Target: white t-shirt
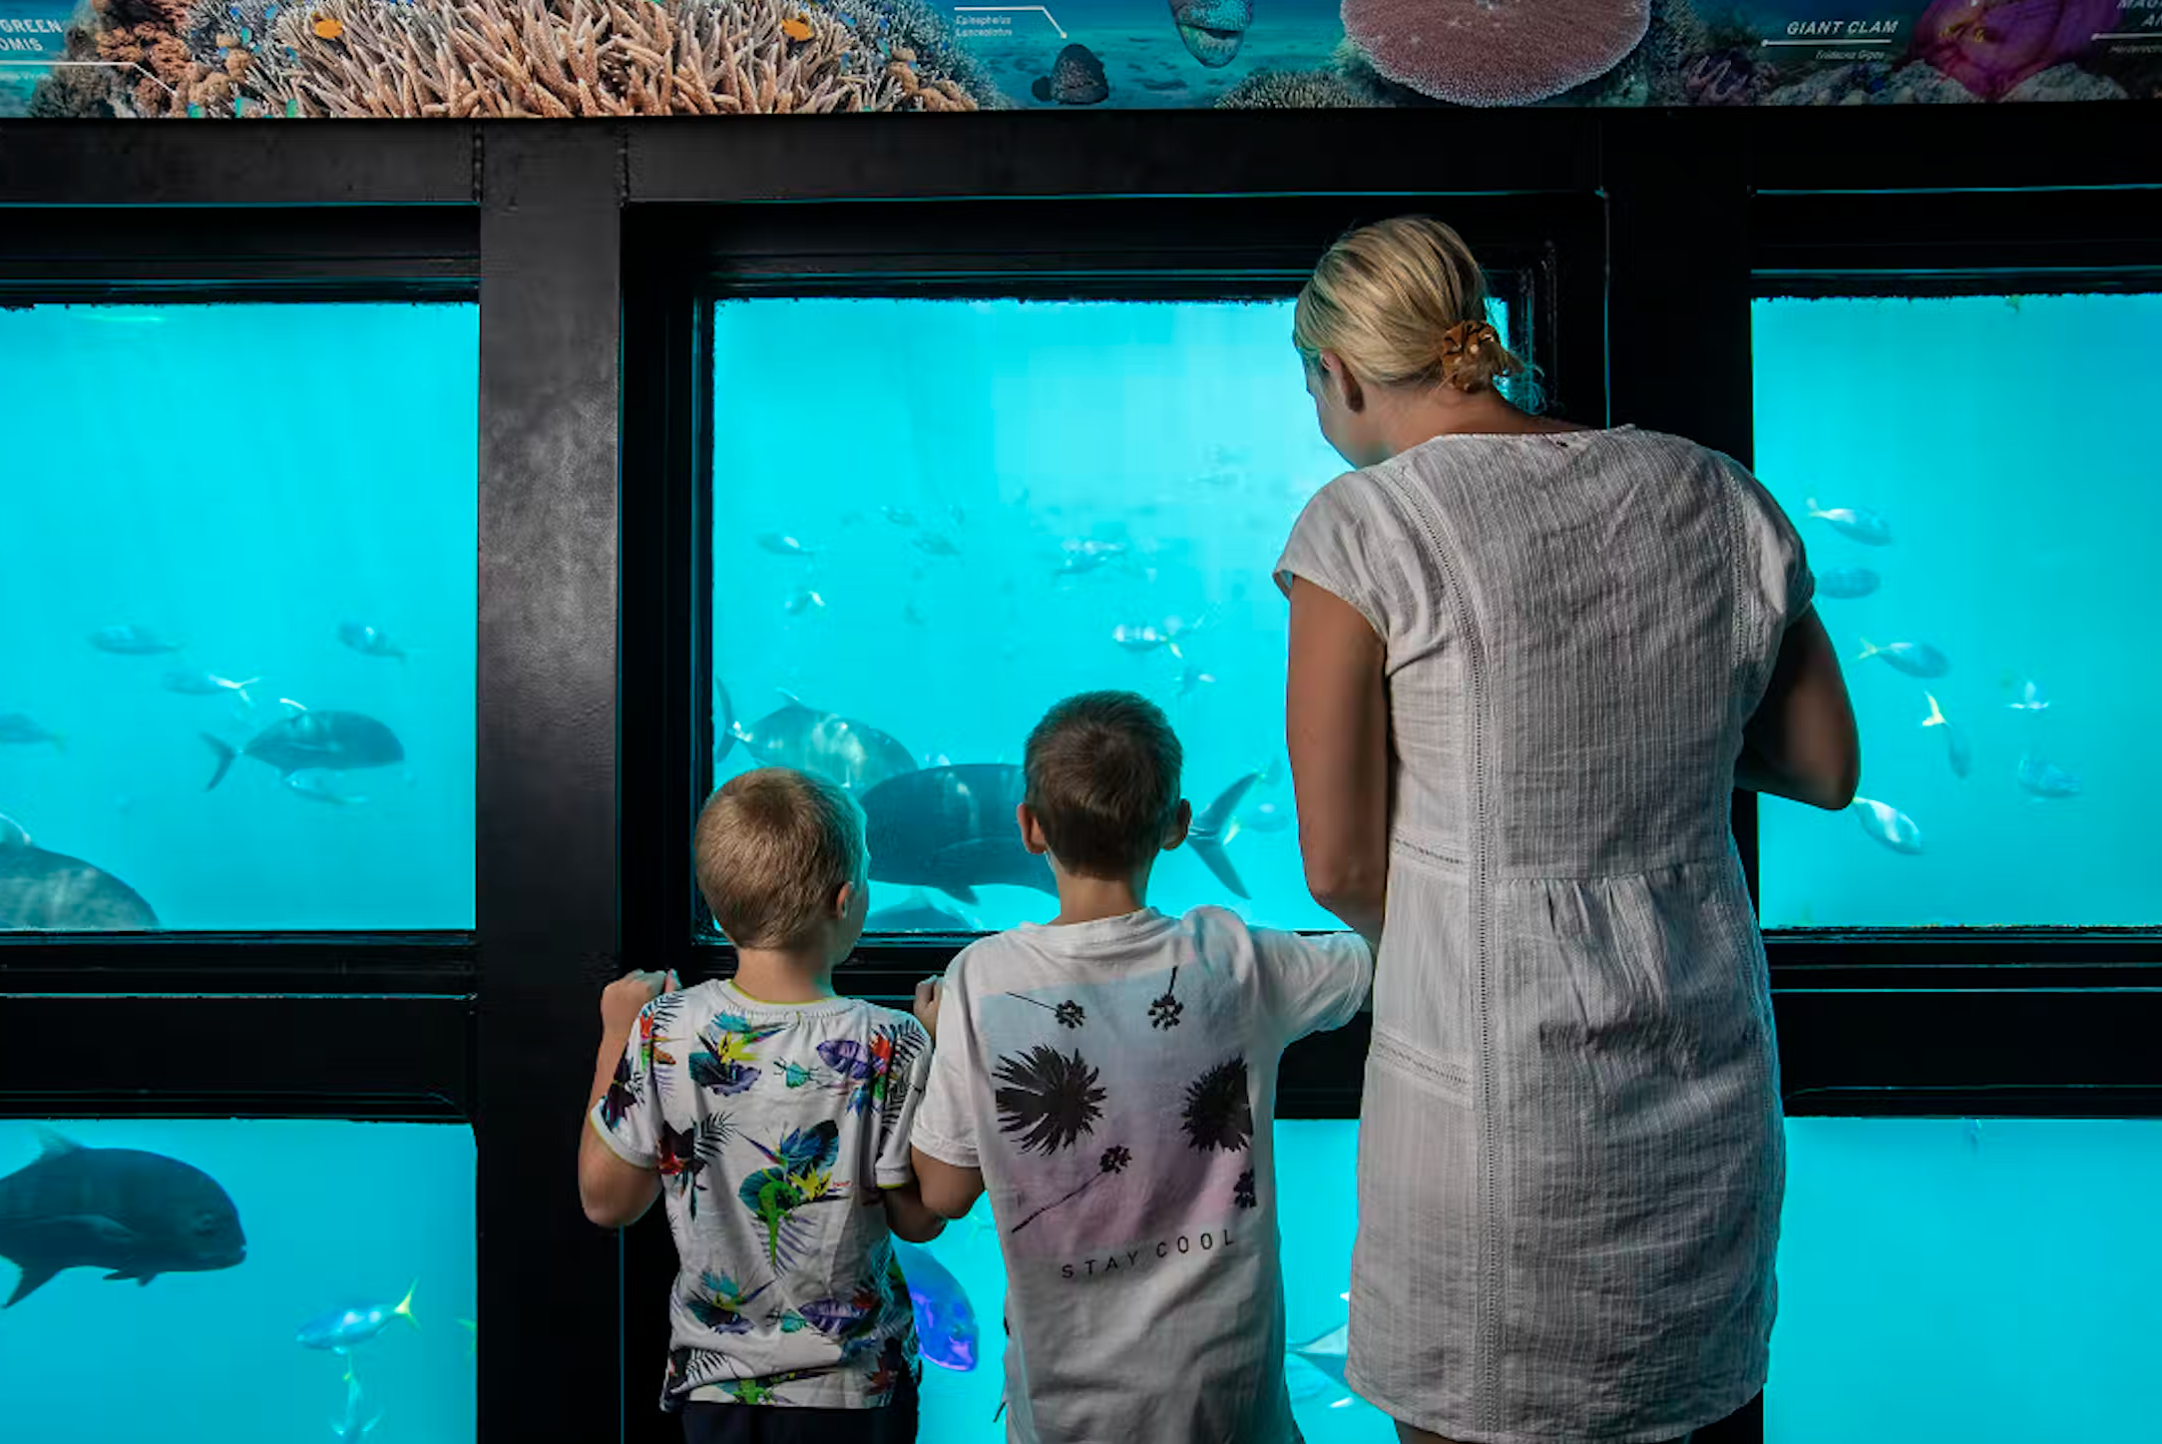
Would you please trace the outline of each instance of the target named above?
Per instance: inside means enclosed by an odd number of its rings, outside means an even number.
[[[1010,1438],[1025,1444],[1280,1444],[1297,1438],[1284,1381],[1284,1321],[1273,1171],[1273,1106],[1280,1053],[1292,1040],[1348,1022],[1371,988],[1372,954],[1359,938],[1255,930],[1224,909],[1200,908],[1178,920],[1152,910],[1071,926],[1027,925],[974,944],[955,958],[945,977],[930,1083],[913,1123],[912,1146],[953,1165],[982,1169],[1008,1272],[1006,1376]]]
[[[661,1404],[673,1411],[686,1401],[838,1408],[888,1405],[901,1374],[919,1367],[910,1299],[892,1249],[881,1190],[910,1182],[909,1121],[925,1085],[929,1040],[915,1018],[848,997],[782,1005],[754,1000],[725,980],[659,996],[641,1013],[611,1086],[589,1117],[601,1138],[627,1163],[657,1169],[680,1265],[671,1300],[671,1348]]]

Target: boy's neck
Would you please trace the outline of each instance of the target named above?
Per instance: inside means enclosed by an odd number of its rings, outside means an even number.
[[[1149,872],[1145,869],[1135,876],[1119,878],[1076,876],[1055,867],[1060,909],[1051,926],[1075,925],[1123,916],[1140,911],[1145,907]]]
[[[818,950],[762,949],[738,949],[738,966],[732,980],[738,990],[755,1001],[774,1003],[807,1003],[827,1000],[836,996],[831,983],[835,965]]]

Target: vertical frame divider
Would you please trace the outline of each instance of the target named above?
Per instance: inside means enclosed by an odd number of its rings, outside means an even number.
[[[619,138],[613,127],[535,122],[487,129],[481,167],[480,566],[476,912],[480,935],[478,1166],[481,1438],[616,1441],[622,1428],[619,1241],[583,1220],[573,1187],[578,1118],[598,1037],[597,985],[613,973],[617,928],[617,486],[620,222]]]
[[[1611,420],[1682,435],[1750,464],[1754,447],[1749,220],[1751,154],[1749,126],[1691,127],[1684,112],[1645,111],[1602,115],[1601,183],[1608,203],[1607,361]],[[1759,898],[1757,798],[1739,790],[1732,796],[1731,825],[1754,905]]]

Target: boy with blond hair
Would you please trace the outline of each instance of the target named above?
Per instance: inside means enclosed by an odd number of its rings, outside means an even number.
[[[662,1408],[682,1413],[687,1444],[906,1444],[915,1439],[918,1354],[911,1304],[890,1240],[929,1241],[944,1225],[920,1201],[906,1145],[929,1065],[929,1038],[913,1017],[834,994],[831,975],[860,936],[869,898],[863,812],[843,789],[800,772],[770,767],[733,778],[710,799],[696,826],[697,878],[717,924],[739,953],[735,976],[679,991],[673,974],[636,972],[610,985],[601,998],[604,1027],[578,1165],[585,1212],[603,1227],[627,1226],[663,1195],[679,1260]]]
[[[1138,695],[1105,692],[1080,695],[1056,705],[1028,738],[1020,826],[1026,847],[1051,859],[1060,903],[1058,918],[981,940],[956,957],[935,996],[917,1008],[937,1039],[928,1091],[910,1137],[923,1200],[945,1218],[959,1218],[987,1191],[1006,1263],[1008,1438],[1024,1444],[1288,1444],[1298,1438],[1284,1381],[1285,1326],[1275,1209],[1272,1120],[1279,1055],[1292,1040],[1348,1022],[1371,990],[1372,952],[1358,936],[1310,937],[1250,928],[1232,912],[1208,906],[1174,919],[1145,906],[1155,858],[1185,841],[1192,809],[1180,796],[1181,747],[1160,710]]]

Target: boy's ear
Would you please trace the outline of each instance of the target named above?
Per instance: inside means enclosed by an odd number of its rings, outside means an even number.
[[[1182,798],[1178,803],[1161,847],[1166,851],[1174,850],[1186,841],[1191,827],[1193,812],[1189,801]]]
[[[1038,819],[1026,802],[1017,806],[1016,819],[1026,851],[1036,855],[1047,855],[1050,849]]]
[[[859,889],[855,883],[842,883],[831,900],[830,907],[831,915],[839,920],[847,918],[858,894]]]

